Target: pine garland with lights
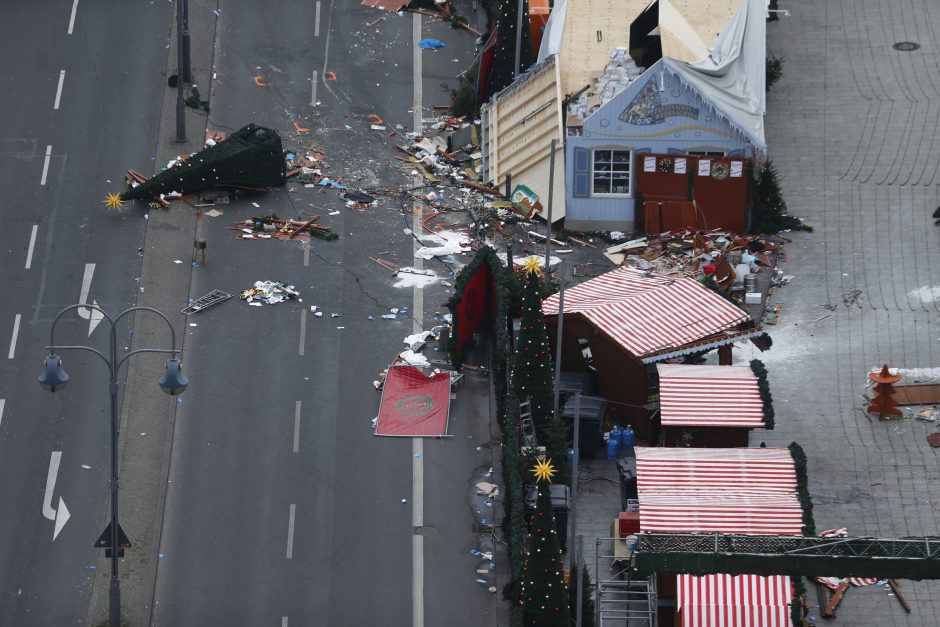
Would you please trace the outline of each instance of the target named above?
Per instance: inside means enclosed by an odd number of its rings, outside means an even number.
[[[762,406],[764,417],[764,428],[767,430],[773,430],[775,425],[775,412],[773,406],[773,401],[768,382],[768,372],[762,361],[756,359],[752,359],[749,364],[753,374],[757,377],[759,392],[762,402]]]
[[[543,292],[541,267],[537,258],[529,257],[521,271],[521,327],[516,343],[511,375],[511,386],[519,399],[530,398],[532,418],[538,432],[540,444],[545,445],[548,457],[559,460],[560,481],[566,482],[570,474],[566,454],[569,442],[568,431],[562,418],[554,415],[554,371],[548,337],[541,305]]]
[[[510,390],[506,400],[507,409],[505,418],[502,455],[502,472],[506,494],[504,501],[504,517],[502,528],[506,539],[510,568],[510,579],[504,589],[505,599],[515,599],[519,596],[522,577],[522,566],[525,548],[525,522],[524,483],[521,472],[517,436],[519,424],[519,401]],[[513,608],[517,620],[522,618],[520,609],[514,603]]]
[[[797,489],[798,499],[802,508],[802,517],[803,523],[802,532],[804,536],[815,536],[816,532],[813,511],[813,506],[808,489],[807,458],[801,446],[794,441],[788,447],[794,461],[794,465],[797,479]]]
[[[528,397],[531,403],[533,420],[541,432],[551,424],[554,401],[553,372],[551,356],[541,303],[540,293],[541,287],[541,268],[537,259],[531,257],[527,260],[523,270],[521,298],[521,326],[516,345],[511,381],[513,390],[520,399]]]
[[[517,0],[494,0],[491,4],[495,5],[495,20],[496,38],[492,69],[487,77],[481,77],[482,81],[487,79],[482,99],[488,100],[491,95],[498,92],[513,82],[515,65],[516,29],[518,4]],[[520,75],[534,62],[534,56],[528,22],[529,9],[527,0],[523,0],[522,5],[523,13],[520,56]]]
[[[549,488],[552,475],[555,471],[549,459],[532,469],[537,479],[538,493],[537,507],[533,517],[529,539],[529,544],[522,570],[522,584],[519,603],[523,611],[523,624],[528,625],[568,627],[570,620],[567,590],[564,579],[564,571],[559,540],[557,535]]]

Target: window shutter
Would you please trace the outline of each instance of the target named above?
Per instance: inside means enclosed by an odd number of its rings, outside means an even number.
[[[574,156],[573,171],[573,186],[572,195],[576,198],[586,198],[590,196],[590,149],[574,147]]]

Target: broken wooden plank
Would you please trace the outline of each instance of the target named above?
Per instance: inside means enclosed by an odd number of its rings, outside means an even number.
[[[911,608],[902,594],[899,587],[899,583],[897,579],[888,579],[888,583],[892,591],[895,595],[898,601],[904,609],[906,613],[911,614]]]
[[[822,613],[825,618],[835,618],[837,608],[841,602],[845,593],[849,586],[848,581],[843,581],[838,586]]]

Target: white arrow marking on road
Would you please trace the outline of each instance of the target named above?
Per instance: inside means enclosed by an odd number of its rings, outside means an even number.
[[[56,511],[56,516],[54,530],[53,543],[71,516],[61,495],[59,498],[59,506]]]
[[[91,284],[96,264],[92,263],[86,263],[84,272],[79,300],[79,304],[85,305],[87,302]],[[103,314],[96,309],[90,309],[86,307],[79,307],[78,312],[79,316],[90,321],[88,335],[90,336],[97,326],[103,319]],[[97,307],[97,302],[93,299],[93,304]]]
[[[56,481],[61,459],[61,451],[53,451],[51,455],[42,510],[43,516],[48,519],[55,521],[53,541],[55,540],[71,516],[61,496],[59,499],[59,507],[54,510],[51,506]]]
[[[58,471],[61,459],[61,451],[53,451],[51,455],[50,463],[48,472],[42,511],[44,517],[50,520],[55,520],[56,516],[56,510],[51,507],[54,490]]]

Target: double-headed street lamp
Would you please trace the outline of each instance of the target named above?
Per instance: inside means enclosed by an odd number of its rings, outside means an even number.
[[[49,355],[45,359],[45,370],[38,379],[41,386],[53,393],[63,389],[69,381],[69,376],[62,367],[62,359],[56,354],[56,350],[84,350],[94,353],[107,364],[109,371],[109,389],[111,397],[111,509],[110,542],[112,563],[109,596],[109,621],[111,627],[120,627],[120,585],[118,577],[119,539],[118,508],[118,429],[117,412],[118,370],[129,358],[140,353],[160,353],[173,355],[165,363],[166,371],[158,383],[163,391],[174,396],[182,393],[188,386],[188,378],[183,374],[178,356],[180,350],[176,349],[175,332],[168,318],[160,311],[147,307],[132,307],[123,311],[113,319],[101,308],[96,305],[76,304],[67,307],[60,311],[52,322],[50,333]],[[56,324],[65,312],[85,307],[99,311],[108,321],[110,325],[108,356],[89,346],[55,345],[54,336]],[[171,349],[149,348],[135,349],[118,360],[116,325],[125,315],[136,311],[146,311],[155,313],[166,322],[171,334]]]

